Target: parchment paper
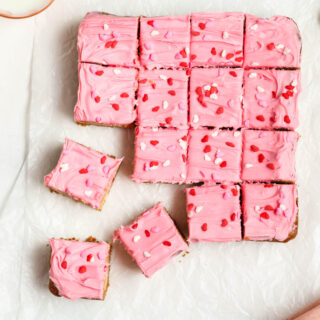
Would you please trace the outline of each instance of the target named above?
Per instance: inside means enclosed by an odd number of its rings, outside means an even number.
[[[285,319],[302,307],[320,297],[320,199],[319,195],[320,125],[320,2],[316,0],[269,0],[265,1],[207,0],[57,0],[48,10],[37,17],[20,21],[0,20],[0,71],[1,139],[0,168],[0,319],[91,319],[154,319],[211,319],[216,320]],[[77,28],[85,12],[99,10],[120,15],[165,15],[184,14],[194,11],[241,11],[267,17],[277,14],[289,16],[297,22],[303,37],[302,83],[303,89],[299,103],[301,124],[298,130],[301,134],[297,157],[297,169],[299,177],[299,233],[297,238],[287,244],[256,242],[195,244],[190,247],[190,254],[178,257],[169,265],[149,279],[145,278],[119,244],[114,246],[110,279],[111,284],[105,301],[79,300],[75,302],[53,296],[48,290],[49,249],[46,245],[49,237],[78,237],[83,239],[92,234],[99,239],[111,240],[114,229],[128,222],[145,209],[162,200],[182,230],[186,232],[185,200],[182,186],[159,184],[137,184],[130,180],[133,156],[133,130],[126,129],[77,126],[73,121],[73,108],[76,101],[77,83],[77,59],[76,44]],[[65,136],[91,147],[118,156],[125,156],[125,160],[101,213],[64,197],[49,192],[43,185],[43,177],[56,165]]]

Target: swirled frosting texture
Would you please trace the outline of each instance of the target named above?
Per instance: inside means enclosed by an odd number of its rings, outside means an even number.
[[[245,184],[242,186],[243,206],[244,234],[245,239],[250,240],[274,240],[283,241],[287,240],[290,234],[294,231],[297,226],[295,224],[297,217],[297,213],[298,209],[297,204],[297,189],[296,185],[275,185],[253,184]]]
[[[247,181],[289,181],[291,182],[296,180],[295,163],[295,155],[297,143],[299,137],[298,133],[291,131],[268,131],[244,130],[243,137],[243,155],[242,172],[241,179]]]
[[[78,100],[74,110],[74,117],[76,122],[85,123],[91,123],[118,126],[125,126],[134,122],[136,118],[135,101],[135,90],[137,86],[137,70],[128,68],[118,67],[105,67],[83,63],[79,63],[79,79]]]
[[[185,182],[186,176],[187,139],[188,131],[181,129],[179,130],[171,128],[151,128],[137,127],[136,130],[135,149],[134,170],[132,177],[133,180],[137,182],[154,182],[181,183]]]
[[[51,264],[49,276],[58,290],[60,295],[73,300],[80,298],[95,299],[103,299],[105,282],[108,276],[109,270],[109,266],[107,262],[110,252],[110,245],[105,242],[85,242],[72,240],[54,239],[50,239],[51,253]]]
[[[65,138],[65,143],[56,167],[52,172],[45,176],[44,181],[45,185],[51,189],[68,195],[76,200],[80,200],[96,209],[101,209],[105,195],[110,189],[118,169],[123,159],[117,159],[86,147],[71,140]]]
[[[219,130],[215,130],[202,128],[200,129],[194,129],[189,131],[189,141],[187,167],[187,182],[221,182],[225,181],[236,182],[240,181],[240,169],[242,141],[241,131]]]
[[[138,33],[138,17],[122,17],[96,12],[90,12],[85,17],[80,25],[78,35],[78,45],[79,61],[108,65],[125,66],[134,66],[138,65],[137,51],[138,45],[137,35]]]
[[[140,51],[141,49],[140,60],[142,65],[149,68],[160,67],[188,67],[190,59],[190,18],[189,14],[184,16],[169,16],[146,18],[140,18]]]
[[[257,129],[276,129],[283,128],[293,130],[297,128],[298,124],[298,109],[297,104],[299,95],[301,90],[300,77],[300,71],[296,70],[278,70],[274,69],[256,70],[246,70],[244,73],[244,94],[243,98],[244,114],[244,126]]]
[[[210,13],[205,12],[201,13],[193,13],[191,16],[191,66],[243,66],[243,41],[244,19],[244,13],[238,13],[227,12],[223,13]]]
[[[188,221],[189,237],[188,241],[192,243],[193,242],[203,241],[210,242],[218,242],[237,241],[241,240],[241,221],[240,198],[239,186],[233,185],[216,185],[210,186],[195,187],[186,189]]]
[[[166,127],[187,128],[188,126],[187,120],[188,114],[188,77],[184,70],[168,70],[163,69],[159,70],[141,70],[139,74],[138,105],[138,124],[147,127]]]
[[[264,19],[251,15],[246,15],[245,49],[244,50],[244,67],[289,67],[298,68],[300,65],[301,43],[301,37],[297,26],[293,20],[283,16],[275,16],[269,19]]]
[[[242,111],[241,104],[242,92],[243,70],[234,68],[230,69],[224,68],[219,68],[199,69],[195,68],[191,70],[190,87],[190,103],[189,122],[192,127],[207,126],[215,127],[219,128],[224,127],[230,127],[237,128],[241,127],[242,119]]]
[[[129,225],[123,226],[115,232],[115,238],[120,239],[127,251],[136,262],[146,277],[149,277],[157,271],[169,263],[173,256],[177,254],[181,251],[187,250],[188,246],[178,231],[169,215],[163,207],[161,203],[157,204],[157,205],[141,214],[138,218]]]

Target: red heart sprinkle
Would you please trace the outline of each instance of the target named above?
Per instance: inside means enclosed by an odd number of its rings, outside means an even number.
[[[266,184],[265,183],[264,188],[270,188],[274,186],[271,184]]]
[[[238,190],[236,188],[232,188],[234,189],[231,189],[231,191],[233,195],[233,196],[237,196],[238,194]]]
[[[259,150],[259,148],[257,146],[253,145],[251,145],[250,148],[251,151],[254,152],[258,152]]]
[[[269,50],[273,50],[275,48],[275,44],[274,43],[270,43],[267,45],[267,49]]]
[[[124,92],[120,94],[120,97],[123,98],[128,98],[129,96],[129,94],[125,92]]]
[[[142,79],[138,81],[142,84],[145,84],[147,81],[147,79]]]
[[[87,271],[86,266],[80,266],[79,269],[79,273],[85,273]]]
[[[236,57],[235,60],[237,62],[242,62],[243,61],[243,57]]]
[[[212,55],[216,55],[216,51],[215,47],[212,47],[211,52]]]
[[[277,95],[275,91],[272,91],[272,96],[274,99],[278,96]]]
[[[145,232],[146,237],[150,237],[150,232],[147,230],[143,231]]]
[[[79,170],[80,175],[81,174],[85,174],[89,172],[88,171],[87,168],[83,168]]]
[[[190,203],[192,204],[188,204],[187,209],[189,211],[191,211],[193,209],[194,205],[195,204]]]
[[[190,195],[195,196],[196,194],[196,193],[195,189],[191,189],[189,192]]]
[[[197,31],[193,31],[190,33],[194,36],[199,36],[200,34],[201,33]]]
[[[282,93],[282,95],[285,99],[289,99],[290,96],[289,95],[286,91],[285,93]]]
[[[207,231],[207,223],[203,223],[201,227],[202,231]]]
[[[155,140],[151,140],[150,143],[151,145],[155,146],[160,142],[156,140]]]
[[[157,106],[152,108],[152,112],[157,112],[160,108],[160,106]]]
[[[212,86],[210,90],[210,94],[217,93],[218,93],[218,91],[217,87],[213,86]]]
[[[260,217],[267,220],[268,218],[269,220],[269,214],[266,212],[264,212],[260,214]]]
[[[151,83],[151,85],[152,89],[156,89],[156,84],[155,83]]]
[[[216,113],[217,115],[218,113],[218,115],[223,113],[224,112],[224,108],[220,106],[220,107],[217,108]]]
[[[150,163],[150,167],[157,166],[159,165],[158,161],[151,161]]]
[[[201,30],[204,30],[206,26],[205,23],[199,23],[198,25]]]
[[[67,263],[64,259],[64,261],[62,261],[61,266],[64,270],[65,269],[67,268]]]
[[[182,154],[182,159],[185,164],[186,161],[186,155],[184,154]]]
[[[111,48],[115,48],[118,42],[119,41],[115,40],[113,42],[112,40],[111,47]]]
[[[192,61],[196,59],[197,55],[193,54],[191,54],[190,59]]]
[[[137,229],[138,225],[137,223],[134,224],[130,227],[133,229]]]
[[[231,221],[235,221],[236,217],[236,214],[234,213],[232,213],[230,217]]]
[[[148,95],[146,94],[144,94],[142,98],[142,101],[145,102],[148,100]]]
[[[264,209],[269,211],[273,211],[275,209],[270,205],[266,205],[264,208]]]
[[[227,162],[226,161],[222,161],[224,162],[221,162],[220,167],[223,168],[227,166]]]
[[[226,144],[226,145],[230,147],[235,147],[234,143],[228,141],[224,143]]]
[[[154,21],[153,20],[149,20],[148,22],[147,20],[147,24],[153,27],[154,27]]]
[[[226,59],[229,60],[233,58],[234,56],[234,54],[230,53],[229,52],[226,56]]]
[[[237,55],[242,54],[242,50],[239,50],[234,53]]]
[[[99,96],[96,96],[94,99],[96,103],[99,103],[101,99]]]
[[[207,136],[209,135],[205,135],[201,140],[201,142],[206,143],[204,142],[208,142],[209,137]]]
[[[292,97],[294,94],[294,92],[290,90],[288,90],[287,93],[289,96],[290,97]]]
[[[181,138],[183,141],[187,141],[187,136],[186,135]]]
[[[163,241],[163,245],[167,246],[171,246],[171,242],[169,241]]]
[[[223,189],[227,189],[229,187],[226,185],[221,185],[220,187]]]
[[[263,154],[260,153],[258,156],[258,161],[259,163],[263,162],[265,158]]]
[[[175,96],[176,94],[177,93],[173,90],[169,90],[168,92],[170,95]]]
[[[173,120],[172,117],[167,117],[165,120],[167,124],[170,124],[172,121]]]
[[[273,163],[269,163],[266,165],[269,169],[274,170],[275,168],[275,167]]]
[[[112,44],[112,41],[109,41],[105,43],[105,48],[110,48]]]
[[[234,71],[229,71],[229,74],[234,77],[237,77],[237,73]]]
[[[184,58],[188,57],[187,56],[187,54],[185,48],[184,49],[180,51],[181,56]]]
[[[285,115],[284,118],[284,122],[288,124],[291,122],[291,121],[288,115]]]
[[[94,73],[98,76],[102,76],[104,72],[103,70],[99,70]]]
[[[221,227],[225,227],[229,224],[228,223],[227,219],[222,219],[221,223]]]
[[[119,110],[119,105],[117,104],[112,104],[112,108],[117,111]]]
[[[284,87],[288,90],[294,90],[295,87],[291,85],[288,85]]]
[[[209,153],[211,150],[211,146],[210,145],[206,145],[204,149],[203,150],[204,153]]]
[[[173,79],[171,77],[167,79],[167,81],[168,85],[172,86],[173,84]]]
[[[256,116],[256,118],[257,120],[262,122],[266,120],[265,119],[263,115],[260,115]]]
[[[101,164],[104,164],[106,160],[106,156],[103,156],[100,160]]]
[[[188,67],[188,64],[185,62],[181,62],[179,65],[182,67]]]
[[[201,87],[197,87],[195,91],[197,94],[197,95],[201,95],[199,96],[203,95],[202,90],[202,88]]]
[[[92,254],[88,254],[87,257],[87,261],[90,262],[93,256]]]

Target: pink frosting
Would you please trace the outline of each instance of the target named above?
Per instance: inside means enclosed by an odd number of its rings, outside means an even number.
[[[54,170],[44,177],[44,181],[45,185],[54,190],[66,193],[76,200],[80,200],[96,209],[101,207],[104,196],[108,192],[115,177],[117,171],[123,159],[117,159],[93,150],[66,138],[65,143],[56,167]]]
[[[284,128],[294,130],[298,125],[298,111],[297,106],[298,96],[301,90],[300,79],[300,71],[296,70],[291,71],[287,70],[274,70],[269,69],[265,70],[246,70],[244,73],[244,97],[243,101],[244,107],[244,120],[250,128],[263,129]]]
[[[110,253],[110,245],[105,242],[96,243],[92,242],[72,241],[60,239],[50,239],[50,245],[52,250],[51,257],[51,265],[49,273],[50,278],[58,290],[60,295],[73,300],[80,298],[95,299],[103,299],[104,287],[105,280],[108,275],[108,270],[109,266],[106,261]]]
[[[190,33],[190,18],[189,14],[184,16],[167,16],[147,18],[140,18],[140,48],[141,52],[140,59],[142,65],[149,68],[158,67],[189,67]]]
[[[188,77],[185,71],[181,70],[162,70],[141,70],[139,74],[138,108],[138,124],[144,126],[157,127],[159,126],[168,127],[187,128],[188,102]]]
[[[179,233],[169,215],[163,207],[161,203],[157,204],[157,205],[145,212],[129,225],[121,228],[115,232],[115,239],[119,238],[128,252],[136,262],[146,277],[149,277],[157,271],[169,263],[173,256],[177,254],[181,251],[187,250],[188,246]]]
[[[219,13],[193,13],[191,16],[191,66],[243,66],[243,40],[244,18],[244,14],[242,13],[223,12]]]
[[[188,130],[180,130],[169,128],[165,129],[161,128],[154,129],[150,128],[137,127],[136,132],[135,149],[134,172],[131,178],[137,182],[152,182],[183,183],[186,178],[186,165],[187,143]]]
[[[190,188],[186,189],[189,236],[189,242],[205,241],[210,242],[218,242],[237,241],[241,240],[241,215],[239,186],[233,185],[214,185],[212,186],[206,186]]]
[[[297,189],[296,185],[284,185],[244,184],[242,187],[244,226],[244,238],[252,240],[274,240],[282,241],[286,240],[291,232],[296,228],[295,224],[298,208],[296,203],[297,195]]]
[[[296,181],[295,162],[295,154],[297,143],[299,137],[298,133],[291,131],[266,131],[244,130],[243,141],[243,152],[242,175],[242,180],[253,181]]]
[[[137,86],[137,70],[133,69],[118,67],[104,67],[91,64],[79,63],[79,81],[78,100],[74,112],[75,122],[85,122],[109,125],[127,125],[132,123],[136,120],[135,99],[135,90]]]
[[[95,12],[90,12],[85,17],[79,27],[78,40],[78,44],[79,60],[82,62],[88,62],[109,65],[130,66],[134,66],[138,64],[137,50],[138,44],[137,36],[138,32],[138,17],[121,17]]]
[[[204,126],[223,127],[232,127],[237,128],[241,127],[242,117],[241,101],[242,93],[243,69],[238,69],[211,68],[209,69],[192,69],[190,81],[190,111],[189,120],[192,127]]]
[[[187,166],[187,182],[221,182],[225,181],[236,182],[240,181],[240,168],[242,141],[241,131],[216,130],[201,128],[203,129],[194,129],[189,131],[189,142]]]
[[[246,15],[246,26],[244,58],[244,66],[265,67],[300,67],[301,39],[299,31],[296,24],[292,19],[282,16],[275,16],[269,19],[264,19],[251,15]]]

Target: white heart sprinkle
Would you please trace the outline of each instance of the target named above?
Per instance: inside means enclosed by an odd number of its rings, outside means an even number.
[[[233,137],[237,137],[240,136],[241,132],[239,131],[235,131],[233,135],[235,136]]]
[[[145,150],[146,148],[146,144],[142,142],[141,141],[140,146],[141,150]]]
[[[151,33],[151,36],[154,36],[159,35],[159,31],[155,30],[154,29]]]
[[[133,242],[135,242],[135,243],[139,241],[141,238],[141,236],[139,235],[137,235],[133,237]]]
[[[104,29],[106,32],[109,28],[108,24],[104,24]]]
[[[261,93],[265,91],[264,88],[263,88],[259,86],[257,86],[257,91]]]
[[[253,167],[253,164],[247,163],[246,165],[245,163],[245,168],[249,168]]]
[[[191,218],[193,216],[193,212],[191,211],[189,212],[188,213],[188,217]]]
[[[188,55],[190,53],[190,49],[187,47],[186,46],[185,51]]]
[[[167,109],[168,107],[168,102],[167,101],[163,101],[163,109]]]
[[[203,206],[197,206],[195,210],[196,212],[197,213],[201,212],[203,208]]]
[[[164,167],[166,167],[170,165],[170,160],[166,160],[163,164]]]
[[[121,74],[121,70],[118,69],[114,69],[114,73],[117,75]]]
[[[148,169],[151,170],[155,170],[159,167],[157,166],[152,166]]]
[[[194,123],[197,123],[199,120],[199,116],[198,115],[194,115],[193,120]]]
[[[222,160],[221,158],[216,158],[215,161],[216,166],[217,165],[221,164]]]
[[[275,47],[278,49],[283,49],[284,47],[284,45],[283,44],[279,44]]]
[[[222,35],[223,39],[225,39],[229,38],[229,33],[225,31],[224,31]]]
[[[257,30],[258,26],[258,24],[255,24],[251,26],[252,31],[253,30]]]
[[[168,79],[167,76],[161,74],[159,75],[160,79],[167,81],[166,80]]]
[[[285,48],[283,52],[284,56],[285,55],[291,52],[292,51],[288,48]]]
[[[216,130],[212,132],[211,135],[212,137],[216,137],[218,135],[218,131]]]
[[[259,212],[260,208],[260,206],[256,205],[254,208],[256,212]]]
[[[249,74],[249,78],[256,78],[257,77],[257,73],[253,72]]]
[[[179,144],[182,149],[185,150],[187,149],[187,142],[181,139],[177,140],[179,141]]]
[[[180,175],[182,179],[186,179],[186,175],[182,173],[181,175]]]
[[[280,206],[280,209],[285,210],[286,208],[287,207],[283,204],[280,204],[279,208]]]
[[[259,66],[259,63],[257,62],[252,62],[251,66]]]
[[[216,83],[212,83],[212,86],[217,87],[218,87],[218,84]]]
[[[204,85],[204,90],[208,91],[209,89],[210,91],[211,87],[210,85],[206,85],[205,87]]]
[[[60,172],[63,172],[69,170],[69,166],[68,163],[63,163],[65,164],[61,164],[60,167]]]
[[[210,98],[215,100],[219,99],[218,98],[217,94],[214,93],[210,95]]]
[[[85,190],[85,192],[84,192],[86,196],[90,197],[92,194],[92,190]]]
[[[206,161],[211,161],[211,159],[209,155],[207,153],[206,155],[205,153],[204,158]]]
[[[226,56],[226,50],[223,50],[221,54],[221,57],[225,58]]]
[[[110,101],[114,101],[116,98],[116,96],[114,95],[110,97],[109,100]]]
[[[295,80],[294,79],[291,83],[292,86],[296,86],[297,85],[297,81]]]
[[[148,251],[144,251],[144,256],[147,258],[151,257],[151,255]]]
[[[158,132],[159,128],[158,130],[158,127],[153,127],[152,130],[154,132]]]

